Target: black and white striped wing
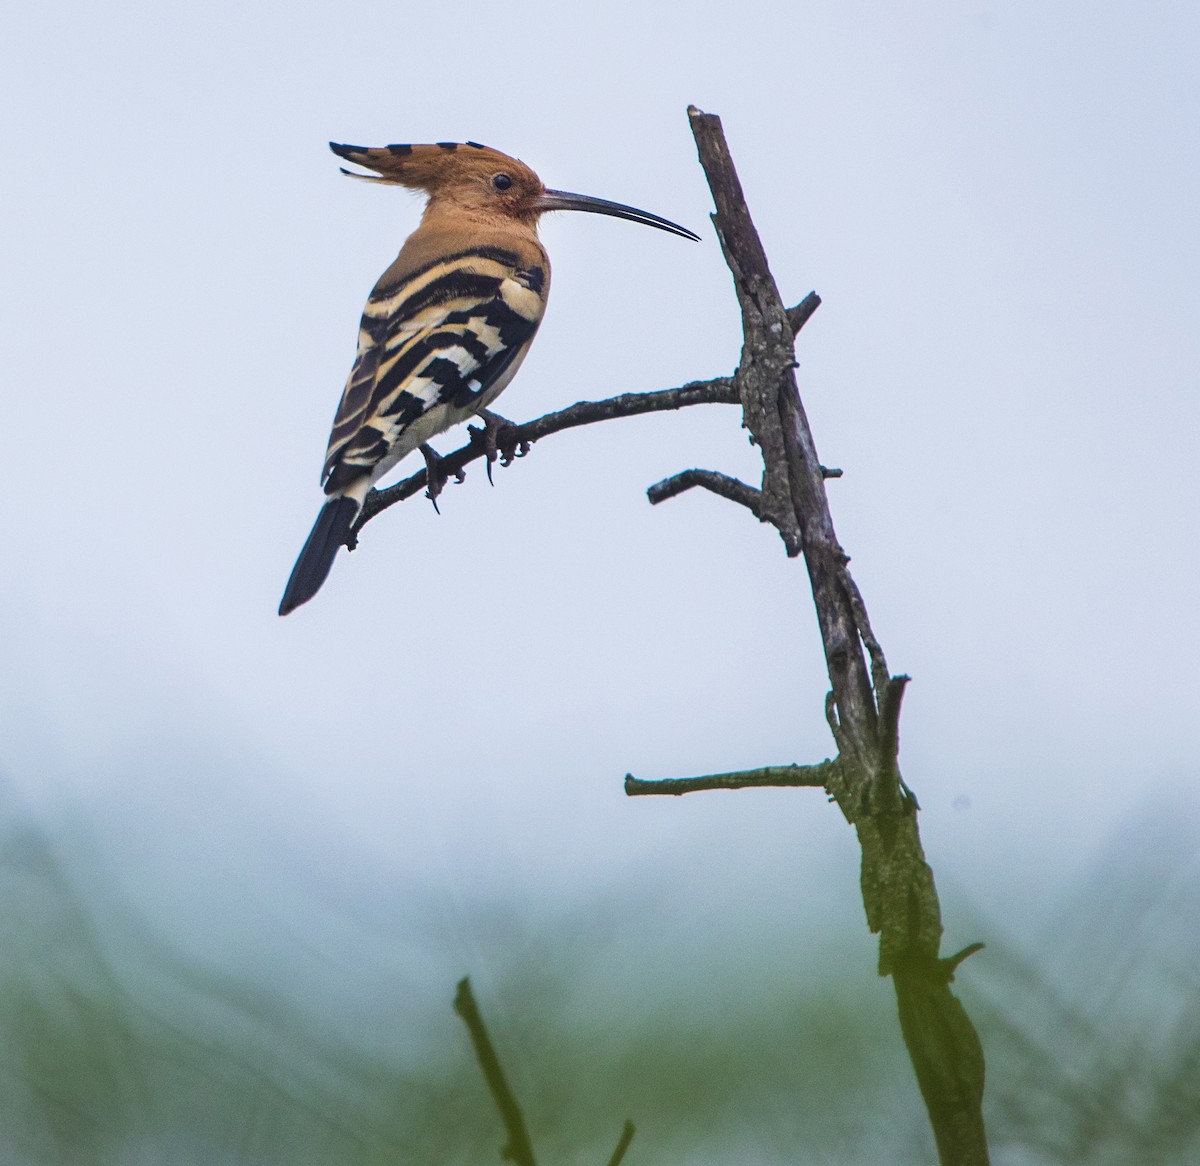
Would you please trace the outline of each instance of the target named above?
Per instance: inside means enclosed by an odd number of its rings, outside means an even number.
[[[326,493],[335,495],[366,476],[373,482],[420,444],[485,407],[504,388],[533,339],[544,309],[542,268],[522,269],[517,254],[497,249],[478,249],[441,259],[395,285],[377,288],[367,304],[361,322],[357,357],[334,421],[324,471]]]

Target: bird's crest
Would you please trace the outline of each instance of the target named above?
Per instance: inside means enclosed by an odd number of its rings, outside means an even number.
[[[497,150],[475,143],[395,144],[374,149],[330,142],[330,148],[336,155],[376,173],[361,174],[342,168],[344,173],[364,180],[397,185],[427,193],[432,199],[477,211],[535,222],[540,210],[538,203],[546,190],[538,176],[522,162]]]
[[[448,185],[474,180],[490,180],[500,173],[514,181],[531,180],[541,186],[534,172],[519,160],[492,148],[476,143],[393,144],[384,147],[372,148],[329,142],[330,149],[341,158],[375,172],[371,175],[361,174],[342,168],[342,173],[365,180],[399,185],[433,194]]]

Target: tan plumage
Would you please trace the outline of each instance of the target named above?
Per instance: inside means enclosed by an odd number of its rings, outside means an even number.
[[[535,230],[541,214],[553,209],[578,209],[614,215],[696,239],[685,227],[621,204],[546,189],[537,175],[520,161],[477,143],[394,146],[375,149],[330,144],[335,153],[376,173],[354,176],[424,191],[430,196],[420,224],[372,291],[362,316],[357,354],[333,423],[322,479],[328,499],[293,570],[279,609],[282,616],[312,597],[324,582],[335,556],[373,484],[403,458],[438,434],[485,409],[512,379],[532,342],[545,310],[551,266]]]

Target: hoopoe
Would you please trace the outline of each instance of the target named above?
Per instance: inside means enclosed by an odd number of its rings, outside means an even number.
[[[475,142],[367,148],[330,143],[333,153],[375,173],[361,174],[343,169],[350,176],[422,191],[429,197],[420,223],[372,290],[361,319],[356,356],[333,423],[322,478],[327,499],[288,579],[278,614],[285,615],[317,594],[372,485],[415,449],[421,448],[434,475],[437,457],[426,444],[434,436],[484,410],[511,381],[531,345],[545,310],[550,282],[550,262],[536,232],[541,214],[556,210],[588,211],[621,217],[698,241],[698,235],[661,217],[619,203],[546,188],[534,172],[518,160]]]

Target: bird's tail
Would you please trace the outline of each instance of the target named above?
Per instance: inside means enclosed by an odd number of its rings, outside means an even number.
[[[324,505],[290,575],[279,609],[279,615],[284,616],[316,595],[328,576],[335,557],[360,509],[360,503],[352,497],[341,496],[331,499]]]

